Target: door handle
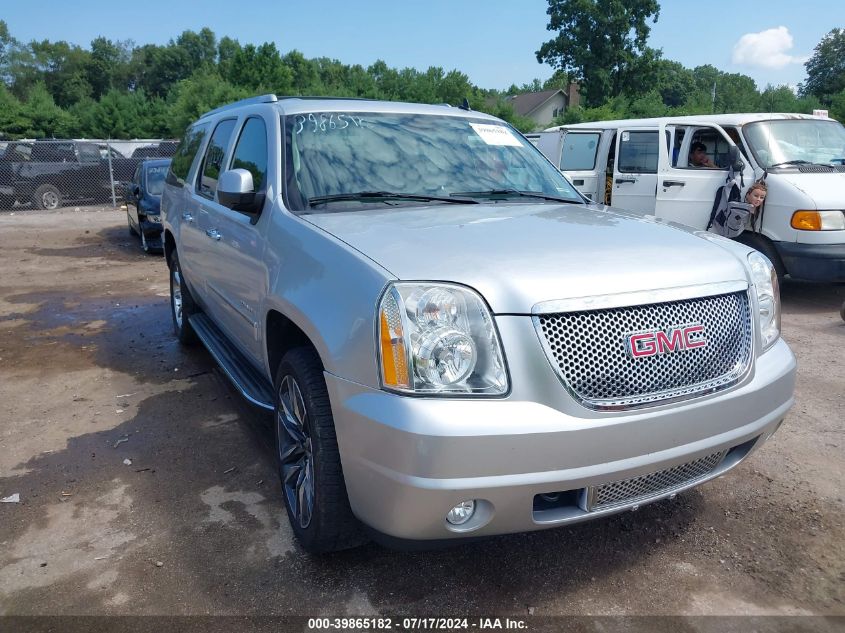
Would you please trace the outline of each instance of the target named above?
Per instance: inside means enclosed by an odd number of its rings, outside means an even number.
[[[215,229],[209,229],[205,231],[206,235],[210,238],[218,241],[222,239],[222,234],[218,231]]]
[[[194,220],[194,218],[192,214],[188,212],[184,212],[182,215],[182,219],[188,223],[192,223]]]
[[[616,178],[614,182],[618,184],[625,183],[635,183],[638,181],[634,178]]]
[[[685,182],[682,181],[664,180],[662,184],[663,187],[668,187],[677,186],[681,187],[685,186]]]

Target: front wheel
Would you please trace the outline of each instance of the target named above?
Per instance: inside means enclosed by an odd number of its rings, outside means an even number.
[[[131,217],[130,217],[128,209],[127,210],[127,221],[128,231],[131,237],[132,236],[137,236],[138,234],[137,230],[136,230],[132,224]]]
[[[145,234],[143,230],[141,230],[140,233],[141,246],[144,253],[149,254],[151,250],[146,238]]]
[[[199,311],[188,288],[184,281],[175,249],[170,258],[170,298],[171,312],[175,335],[180,342],[185,345],[193,345],[197,340],[197,336],[189,321],[191,315],[195,314]]]
[[[287,351],[280,364],[276,381],[275,425],[278,469],[286,508],[293,532],[304,549],[311,553],[324,553],[354,547],[365,541],[360,526],[350,509],[339,453],[332,414],[321,363],[315,351],[307,346]]]
[[[36,208],[44,210],[54,210],[59,208],[62,203],[62,196],[59,190],[54,185],[48,184],[43,184],[36,189],[33,195],[33,203]]]

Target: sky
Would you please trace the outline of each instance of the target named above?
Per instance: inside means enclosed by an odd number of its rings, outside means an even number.
[[[138,3],[109,0],[29,0],[0,0],[0,18],[7,22],[11,35],[20,41],[63,40],[88,48],[91,40],[101,35],[113,40],[131,40],[138,44],[165,44],[185,30],[198,31],[207,25],[220,38],[227,35],[245,44],[272,41],[283,54],[296,48],[308,58],[327,57],[366,67],[380,58],[393,68],[412,67],[422,71],[431,66],[464,72],[477,87],[500,89],[549,78],[555,69],[536,61],[535,51],[555,34],[548,31],[547,0],[316,0],[256,0],[243,4],[229,0],[147,0]],[[750,75],[762,90],[767,84],[795,86],[806,79],[804,65],[823,36],[836,27],[845,27],[845,0],[697,0],[662,0],[658,23],[653,24],[648,44],[663,51],[664,58],[677,61],[689,68],[708,63],[723,71]]]

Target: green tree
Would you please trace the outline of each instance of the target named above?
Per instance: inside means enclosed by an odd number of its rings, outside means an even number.
[[[845,30],[838,28],[833,28],[820,42],[815,48],[812,56],[806,63],[807,79],[802,88],[802,95],[814,95],[825,103],[831,103],[832,98],[845,88]]]
[[[228,80],[231,84],[248,88],[255,91],[262,90],[275,91],[282,94],[290,92],[292,83],[292,71],[283,63],[274,43],[265,43],[257,47],[251,44],[246,45],[236,51],[231,60]]]
[[[25,132],[28,126],[28,120],[23,116],[22,109],[22,105],[18,99],[9,91],[4,83],[0,81],[0,138],[19,138],[25,135]]]
[[[841,122],[845,122],[845,89],[837,94],[832,96],[829,109],[829,115],[833,118],[838,120]]]
[[[696,90],[695,78],[692,71],[675,61],[661,59],[656,61],[655,66],[656,81],[654,87],[659,92],[664,105],[671,108],[682,107]]]
[[[22,118],[26,127],[21,136],[37,138],[62,138],[71,135],[78,126],[78,122],[70,115],[56,105],[51,95],[44,84],[39,82],[32,89],[28,99],[21,109]]]
[[[546,30],[557,32],[557,36],[542,44],[536,55],[538,62],[551,64],[556,69],[567,73],[582,85],[582,93],[588,106],[598,106],[610,97],[620,94],[627,88],[637,88],[636,61],[648,52],[646,44],[650,30],[649,19],[656,23],[659,13],[658,0],[550,0],[547,14],[551,17]],[[656,53],[651,50],[650,57],[657,57]]]
[[[224,80],[215,73],[200,72],[195,75],[178,83],[169,97],[170,101],[170,119],[169,134],[175,137],[180,137],[188,126],[202,114],[221,105],[253,95],[253,92],[242,87],[235,86]]]

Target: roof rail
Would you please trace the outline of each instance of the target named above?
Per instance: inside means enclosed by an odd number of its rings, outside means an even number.
[[[274,103],[278,101],[276,94],[266,94],[240,100],[229,104],[224,105],[209,111],[200,116],[200,119],[237,107],[253,104],[268,103]]]

